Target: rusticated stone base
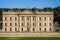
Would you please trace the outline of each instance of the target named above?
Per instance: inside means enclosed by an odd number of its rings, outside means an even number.
[[[1,37],[60,37],[60,33],[55,32],[51,33],[47,32],[48,33],[43,32],[41,33],[33,32],[35,33],[29,32],[23,32],[25,33],[19,32],[12,32],[14,33],[6,32],[2,33],[1,31],[0,36]]]

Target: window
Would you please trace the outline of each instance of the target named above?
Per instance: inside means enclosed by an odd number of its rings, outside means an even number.
[[[44,26],[46,26],[46,23],[44,23]]]
[[[29,28],[27,28],[27,31],[29,31]]]
[[[46,17],[44,17],[44,21],[46,21]]]
[[[18,31],[19,33],[19,29],[18,27]]]
[[[51,22],[51,17],[49,17],[49,18]]]
[[[7,31],[7,28],[5,28],[5,31]]]
[[[7,23],[5,23],[5,26],[7,26]]]
[[[34,31],[35,31],[34,27],[33,30]]]
[[[15,31],[17,31],[17,28],[15,28]]]
[[[40,30],[41,32],[41,27]]]
[[[22,16],[22,22],[24,20],[24,16]]]
[[[35,17],[33,17],[33,21],[35,21]]]
[[[39,23],[39,26],[41,26],[41,23]]]
[[[15,21],[17,21],[17,17],[15,17]]]
[[[50,25],[51,27],[51,22]]]
[[[33,25],[34,27],[34,22]]]
[[[27,23],[27,26],[29,26],[29,23]]]
[[[17,26],[17,23],[15,23],[15,26]]]
[[[40,22],[41,21],[41,17],[39,17]]]
[[[7,17],[5,17],[5,21],[7,21]]]
[[[12,26],[12,23],[10,23],[10,26]]]
[[[23,22],[22,25],[23,26],[24,26]]]
[[[27,21],[29,21],[29,17],[27,17]]]
[[[51,27],[50,30],[51,32]]]
[[[21,30],[23,31],[23,27]]]
[[[12,17],[10,17],[10,21],[12,21]]]
[[[44,32],[46,32],[46,28],[44,28]]]
[[[12,28],[10,28],[10,31],[12,31]]]

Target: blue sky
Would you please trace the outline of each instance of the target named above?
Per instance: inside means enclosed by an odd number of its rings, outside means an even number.
[[[54,8],[55,7],[60,6],[60,0],[0,0],[0,8],[28,8],[26,7],[31,8],[35,7],[39,8],[50,7]]]

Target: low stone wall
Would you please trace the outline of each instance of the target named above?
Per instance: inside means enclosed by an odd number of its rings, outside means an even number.
[[[41,33],[35,33],[29,32],[31,33],[27,32],[26,33],[24,32],[25,33],[20,32],[22,33],[18,32],[17,33],[15,32],[11,33],[7,32],[7,34],[5,31],[4,33],[0,33],[0,37],[60,37],[60,33],[52,32],[54,33],[43,33],[45,32]]]

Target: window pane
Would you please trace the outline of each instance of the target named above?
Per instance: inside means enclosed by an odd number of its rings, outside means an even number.
[[[5,21],[7,21],[7,17],[5,17]]]
[[[10,17],[10,21],[12,21],[12,17]]]
[[[44,28],[44,32],[46,32],[46,28]]]
[[[31,17],[33,18],[33,21],[35,21],[35,17]]]
[[[51,22],[50,25],[51,27]]]
[[[22,22],[24,19],[24,15],[22,18]]]
[[[12,28],[10,28],[10,31],[12,31]]]
[[[12,26],[12,23],[10,23],[10,26]]]
[[[51,32],[51,27],[50,30]]]
[[[27,23],[27,26],[29,26],[29,23]]]
[[[17,31],[17,28],[15,28],[15,31]]]
[[[34,27],[34,22],[33,25]]]
[[[5,28],[5,31],[7,31],[7,28]]]
[[[17,23],[15,23],[15,26],[17,26]]]
[[[41,17],[39,17],[40,22],[41,21]]]
[[[27,17],[27,21],[29,21],[29,18],[31,17]]]
[[[33,30],[34,31],[35,31],[34,27]]]
[[[5,23],[5,26],[7,26],[7,23]]]
[[[17,21],[17,17],[15,17],[15,21]]]
[[[46,17],[44,17],[44,21],[46,21]]]
[[[41,32],[41,27],[40,30]]]
[[[23,22],[22,25],[23,26],[24,26]]]
[[[49,17],[49,18],[51,22],[51,17]]]
[[[39,26],[41,26],[41,23],[39,23]]]
[[[23,32],[23,27],[22,30]]]
[[[44,23],[44,26],[46,26],[46,23]]]

